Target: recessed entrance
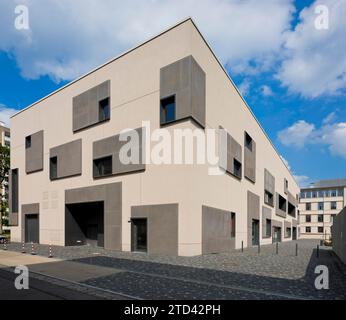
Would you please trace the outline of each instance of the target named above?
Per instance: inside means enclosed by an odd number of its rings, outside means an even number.
[[[273,233],[272,242],[274,243],[281,242],[281,227],[275,227],[274,225],[273,229]]]
[[[292,229],[292,240],[296,240],[297,238],[297,229],[298,228],[294,227]]]
[[[25,242],[28,243],[39,243],[39,215],[37,214],[28,214],[26,215],[25,216]]]
[[[137,218],[135,219],[131,219],[131,250],[135,252],[147,252],[147,219],[145,218]]]
[[[259,220],[255,219],[253,219],[252,222],[252,245],[255,246],[259,244]]]
[[[91,203],[82,203],[66,205],[66,220],[68,228],[66,230],[66,246],[85,245],[104,247],[104,207],[103,202],[93,202]]]

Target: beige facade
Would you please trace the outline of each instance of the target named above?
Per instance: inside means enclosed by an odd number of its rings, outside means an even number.
[[[300,239],[312,239],[329,240],[331,237],[331,228],[333,224],[333,221],[338,213],[346,206],[346,200],[345,196],[346,190],[346,179],[339,179],[335,180],[325,180],[319,181],[313,184],[308,188],[301,189],[299,208],[300,216]]]
[[[74,237],[67,235],[66,227],[79,204],[87,211],[82,205],[91,201],[103,203],[103,215],[98,227],[97,244],[110,249],[128,251],[136,249],[133,244],[137,239],[134,235],[142,226],[134,224],[135,219],[143,218],[147,220],[148,253],[173,254],[190,256],[213,252],[221,252],[256,244],[256,231],[260,244],[271,243],[274,235],[284,242],[295,236],[299,187],[249,108],[191,19],[187,19],[150,40],[118,57],[20,112],[12,118],[12,131],[11,162],[13,185],[19,187],[11,193],[12,241],[24,241],[23,229],[28,222],[22,212],[22,205],[39,204],[36,215],[39,222],[39,243],[64,245]],[[166,130],[173,135],[174,129],[191,129],[204,134],[207,129],[225,128],[231,138],[227,148],[227,173],[222,175],[209,175],[209,164],[141,164],[124,167],[117,161],[117,136],[122,130],[143,128],[143,121],[148,121],[152,130]],[[43,160],[42,170],[26,173],[28,149],[43,142],[42,154],[33,162]],[[175,97],[175,121],[163,124],[166,114],[162,112],[164,99]],[[78,147],[55,156],[51,150],[80,140]],[[110,104],[110,115],[94,113],[96,104],[100,107]],[[43,130],[43,139],[38,141],[29,137]],[[94,171],[99,169],[99,159],[103,160],[101,176]],[[78,219],[72,220],[76,228],[68,227],[78,233]],[[144,152],[152,152],[152,146]]]

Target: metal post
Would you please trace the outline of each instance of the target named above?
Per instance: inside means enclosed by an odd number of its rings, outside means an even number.
[[[276,242],[276,254],[278,254],[278,242]]]
[[[243,240],[241,243],[241,250],[243,253]]]
[[[298,243],[296,243],[296,248],[295,255],[298,256]]]
[[[316,254],[317,258],[319,258],[319,245],[317,245],[317,249]]]
[[[260,254],[260,242],[258,245],[258,254]]]

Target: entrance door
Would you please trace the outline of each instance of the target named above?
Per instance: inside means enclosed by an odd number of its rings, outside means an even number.
[[[273,227],[273,234],[272,241],[273,243],[280,242],[281,242],[281,228],[279,227]]]
[[[132,224],[132,241],[131,248],[132,246],[132,251],[139,252],[147,252],[147,219],[145,218],[141,218],[137,219],[133,219],[131,220]]]
[[[31,214],[29,215],[25,215],[25,242],[29,243],[33,242],[34,243],[39,243],[39,218],[38,214]]]
[[[292,229],[292,240],[296,240],[297,238],[297,229],[298,228],[294,227]]]
[[[252,245],[255,246],[259,244],[259,220],[253,219],[252,222]]]

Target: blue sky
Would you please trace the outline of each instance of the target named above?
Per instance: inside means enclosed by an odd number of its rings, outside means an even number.
[[[46,0],[43,5],[33,0],[3,0],[0,6],[0,120],[7,123],[10,114],[23,108],[105,61],[188,16],[192,16],[200,29],[212,46],[280,153],[288,163],[293,173],[303,185],[318,179],[337,178],[346,178],[346,65],[345,32],[346,0],[311,1],[273,0],[203,0],[173,1],[169,0],[133,1],[92,0],[87,4],[81,0]],[[17,4],[24,4],[29,10],[29,29],[18,30],[13,26],[17,16],[14,11]],[[326,29],[317,29],[315,23],[322,13],[315,8],[321,4],[327,9],[328,24]]]

